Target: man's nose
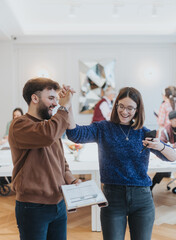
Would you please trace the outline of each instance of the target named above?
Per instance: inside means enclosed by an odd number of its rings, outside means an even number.
[[[58,100],[56,99],[53,100],[53,105],[56,106],[58,105]]]

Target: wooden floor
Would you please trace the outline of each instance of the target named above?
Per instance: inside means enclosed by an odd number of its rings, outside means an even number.
[[[93,240],[102,240],[102,236],[101,232],[91,232],[91,223],[90,206],[79,210],[75,213],[68,214],[68,240],[80,240],[84,239]],[[0,196],[0,240],[19,240],[18,230],[16,224],[14,213],[15,199],[15,194],[11,194],[5,197]],[[176,205],[176,195],[171,192],[166,190],[166,185],[169,179],[164,179],[161,184],[156,186],[153,191],[154,202],[156,207],[163,205],[170,206]],[[164,224],[159,225],[154,225],[152,240],[176,240],[176,225]],[[127,230],[126,236],[125,240],[130,240],[128,228]],[[176,184],[172,186],[176,186]]]

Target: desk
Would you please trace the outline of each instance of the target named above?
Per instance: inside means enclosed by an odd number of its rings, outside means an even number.
[[[149,164],[148,173],[155,172],[176,172],[176,161],[174,162],[163,161],[157,157],[157,156],[152,153],[150,155],[150,160]]]
[[[99,188],[101,187],[99,171],[98,157],[98,153],[97,144],[93,143],[89,143],[80,150],[79,157],[79,163],[78,161],[74,161],[74,157],[72,153],[71,155],[68,149],[64,147],[65,155],[66,158],[70,168],[73,174],[89,174],[91,175],[91,179],[94,179],[96,183]],[[100,208],[96,205],[95,205],[91,207],[91,221],[92,231],[101,231],[100,216]]]
[[[12,174],[13,165],[12,164],[11,151],[9,150],[0,150],[0,177],[9,176],[13,175]]]
[[[82,150],[80,150],[79,158],[80,162],[74,161],[74,157],[73,154],[70,154],[68,149],[64,145],[65,155],[68,163],[73,174],[90,174],[92,179],[94,179],[99,187],[101,186],[100,182],[99,173],[98,156],[97,145],[94,143],[89,143],[84,146]],[[165,162],[159,159],[153,154],[151,153],[150,159],[149,170],[148,172],[172,172],[176,171],[176,162]],[[10,150],[3,150],[1,151],[0,152],[0,164],[1,166],[1,161],[3,161],[3,163],[7,161],[9,165],[0,167],[0,176],[11,176],[12,172],[12,167],[13,169]],[[100,218],[100,208],[97,206],[92,206],[91,213],[92,232],[93,231],[101,231]]]

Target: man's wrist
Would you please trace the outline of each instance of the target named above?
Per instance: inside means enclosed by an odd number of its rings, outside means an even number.
[[[60,110],[64,111],[68,113],[68,109],[64,106],[61,106],[57,109]]]
[[[72,184],[74,184],[77,180],[78,179],[74,179],[71,183]]]

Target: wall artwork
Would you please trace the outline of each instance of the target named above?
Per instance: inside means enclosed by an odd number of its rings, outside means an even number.
[[[113,86],[111,87],[115,88],[115,75],[114,77],[115,60],[111,61],[107,61],[103,60],[105,61],[79,61],[79,66],[80,72],[79,70],[80,78],[80,87],[79,108],[79,112],[82,114],[89,114],[93,113],[94,107],[104,94],[104,92],[108,86]]]

